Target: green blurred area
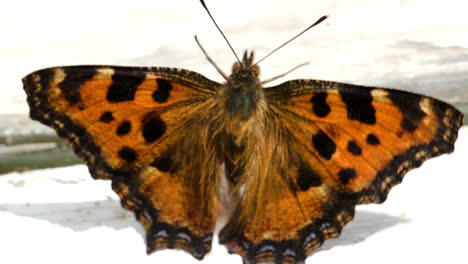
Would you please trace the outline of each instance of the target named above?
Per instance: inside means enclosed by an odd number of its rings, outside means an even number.
[[[4,151],[0,152],[0,174],[2,174],[14,171],[24,171],[36,169],[60,167],[63,166],[67,166],[82,163],[82,160],[78,158],[68,145],[51,143],[50,146],[39,150],[29,151]]]

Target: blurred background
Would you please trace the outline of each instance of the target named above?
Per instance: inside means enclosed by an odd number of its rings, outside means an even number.
[[[227,1],[207,1],[209,8],[239,55],[246,49],[254,50],[259,58],[302,30],[326,13],[331,17],[260,64],[265,79],[284,72],[297,65],[306,62],[311,63],[272,84],[296,78],[324,79],[357,84],[397,88],[433,96],[453,104],[464,112],[468,112],[468,29],[467,2],[462,0],[396,0],[382,1],[364,0],[284,1],[240,0],[235,2]],[[28,119],[28,108],[20,79],[31,72],[42,68],[62,65],[103,64],[137,66],[163,66],[184,68],[196,71],[216,81],[224,81],[205,59],[192,37],[196,35],[219,66],[228,72],[235,59],[228,47],[197,0],[157,1],[136,1],[130,4],[126,1],[82,1],[78,4],[54,0],[32,1],[20,0],[3,8],[0,12],[0,29],[4,38],[0,43],[0,85],[2,92],[0,99],[0,172],[71,164],[79,162],[56,137],[50,129]],[[40,143],[33,146],[25,144]]]
[[[284,72],[297,65],[306,62],[311,63],[272,84],[296,78],[324,79],[357,84],[396,88],[433,96],[453,104],[466,113],[468,109],[468,29],[467,2],[460,0],[435,1],[407,0],[374,1],[370,0],[284,1],[254,1],[240,0],[235,2],[227,1],[206,1],[214,16],[239,55],[246,49],[254,50],[259,58],[302,30],[324,14],[331,14],[330,18],[260,64],[265,79]],[[79,162],[56,137],[50,129],[28,119],[28,109],[20,78],[40,68],[63,65],[102,64],[137,66],[163,66],[184,68],[199,72],[211,79],[222,82],[222,78],[206,60],[194,41],[193,36],[198,35],[202,43],[218,65],[228,73],[235,58],[197,0],[160,1],[137,1],[131,4],[125,1],[81,1],[79,5],[61,1],[46,0],[38,2],[21,0],[0,10],[0,29],[4,38],[0,43],[0,85],[2,92],[0,99],[0,172],[71,164]],[[42,143],[33,147],[24,143]],[[18,153],[23,155],[17,160]]]
[[[282,73],[299,64],[306,62],[310,64],[271,84],[277,84],[290,79],[320,79],[400,89],[432,96],[453,104],[467,115],[468,107],[468,2],[463,0],[388,0],[384,1],[366,0],[323,0],[319,1],[243,0],[232,1],[206,0],[208,7],[239,55],[246,49],[255,50],[258,59],[298,33],[325,14],[331,15],[325,22],[311,30],[261,63],[262,78],[266,79]],[[18,0],[3,4],[0,13],[0,90],[0,173],[12,178],[16,184],[28,184],[28,178],[17,179],[21,173],[32,169],[57,167],[82,163],[51,129],[29,119],[26,98],[22,88],[21,78],[33,71],[43,68],[64,65],[95,64],[137,66],[162,66],[183,68],[198,72],[215,81],[222,82],[222,78],[206,60],[194,41],[194,34],[198,36],[208,53],[225,72],[229,72],[235,58],[200,4],[197,0],[182,0],[166,1],[158,0],[114,1],[104,0],[60,1],[52,0],[32,1]],[[24,212],[24,208],[10,205],[7,211]],[[84,166],[72,169],[89,177]],[[104,200],[116,200],[115,196],[106,193]],[[118,211],[117,216],[129,217],[125,211]],[[118,205],[109,205],[112,210],[120,210]],[[76,183],[84,182],[83,178],[76,178]],[[58,174],[70,174],[69,169]]]

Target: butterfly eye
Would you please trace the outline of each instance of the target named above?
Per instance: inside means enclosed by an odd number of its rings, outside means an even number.
[[[250,67],[255,76],[258,77],[260,73],[260,68],[257,66],[255,65]]]
[[[241,69],[242,65],[241,67],[240,63],[235,63],[232,67],[232,72],[235,73],[233,72],[237,72]]]

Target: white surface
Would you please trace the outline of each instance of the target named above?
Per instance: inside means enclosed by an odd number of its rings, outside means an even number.
[[[311,63],[276,83],[293,78],[314,78],[406,89],[448,99],[452,102],[461,101],[468,102],[468,15],[468,0],[389,0],[385,1],[363,0],[330,0],[314,1],[248,0],[224,1],[206,0],[207,4],[240,56],[244,49],[254,49],[260,58],[325,14],[331,14],[330,18],[261,64],[264,79],[280,74],[307,60]],[[109,64],[181,67],[199,72],[214,80],[223,80],[202,55],[193,38],[196,33],[211,56],[227,73],[235,59],[203,9],[197,0],[179,0],[169,1],[147,0],[126,1],[104,0],[84,0],[77,3],[55,0],[19,0],[3,2],[0,12],[0,85],[2,93],[0,100],[0,113],[28,113],[20,79],[32,71],[51,66],[86,64]]]
[[[84,165],[64,168],[40,170],[23,173],[12,173],[0,177],[0,263],[140,263],[200,263],[189,255],[181,251],[165,250],[146,256],[142,229],[132,214],[121,208],[117,196],[112,192],[108,181],[93,181]],[[468,126],[460,131],[455,153],[427,161],[422,167],[408,173],[402,184],[392,190],[387,201],[381,205],[370,205],[358,207],[355,219],[346,226],[338,239],[329,240],[308,259],[307,263],[358,263],[362,264],[419,263],[467,263],[466,240],[468,236],[466,187],[468,183],[466,160],[468,156]],[[212,252],[206,256],[202,263],[220,264],[241,263],[240,256],[226,254],[227,250],[215,241]]]

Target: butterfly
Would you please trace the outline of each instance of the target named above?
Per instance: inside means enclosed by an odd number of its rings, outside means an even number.
[[[183,69],[160,67],[84,66],[68,66],[43,69],[23,77],[31,118],[51,127],[71,145],[76,154],[85,161],[93,178],[111,180],[113,189],[119,196],[123,207],[133,212],[146,231],[147,253],[168,248],[182,249],[201,260],[210,250],[215,226],[222,214],[228,218],[219,234],[219,242],[227,246],[229,252],[241,255],[245,263],[301,263],[327,239],[339,236],[342,229],[353,218],[356,204],[383,203],[391,188],[400,182],[410,169],[418,167],[429,158],[452,152],[463,117],[462,113],[450,105],[434,98],[398,90],[317,80],[293,80],[271,87],[265,87],[259,78],[260,68],[254,62],[254,53],[246,51],[241,61],[235,63],[225,83],[214,82],[197,73]]]

